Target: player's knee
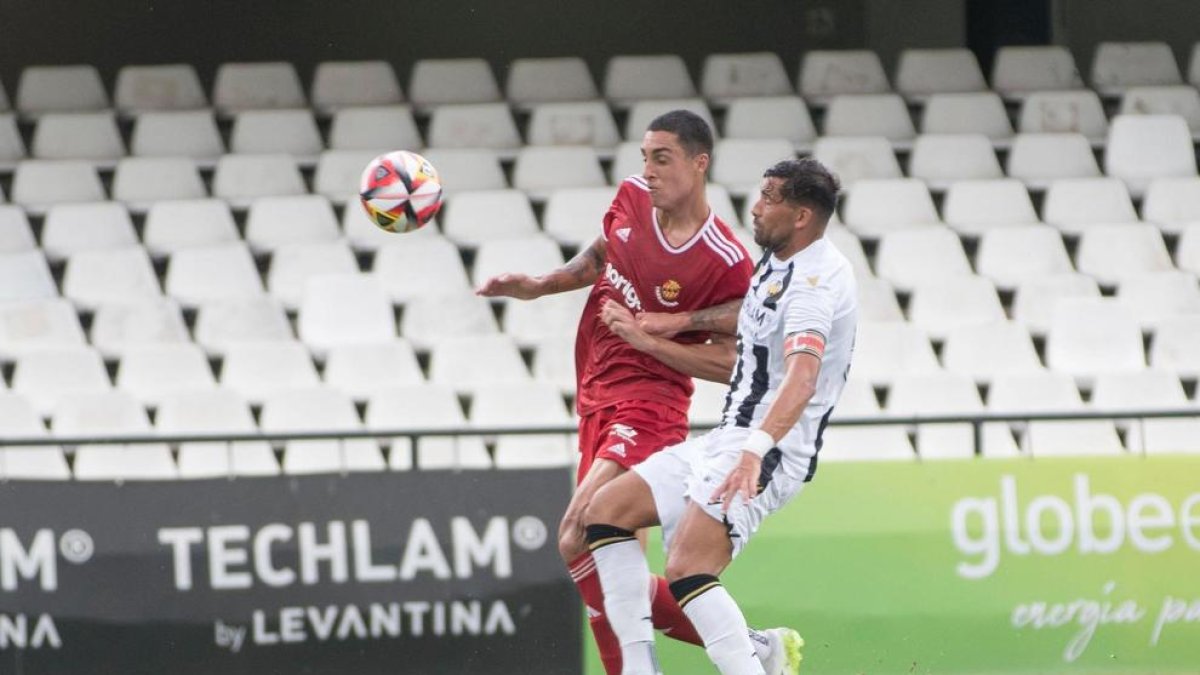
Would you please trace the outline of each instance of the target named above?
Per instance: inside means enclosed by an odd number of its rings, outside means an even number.
[[[582,521],[584,526],[602,524],[614,524],[619,519],[620,510],[614,500],[605,498],[609,491],[606,486],[600,489],[595,496],[587,505],[583,511]]]
[[[685,555],[676,551],[671,551],[668,555],[664,569],[664,575],[670,583],[700,573],[695,564]]]
[[[561,524],[558,537],[558,547],[560,555],[565,562],[571,562],[584,553],[587,549],[583,534],[583,524],[578,514],[567,513]]]

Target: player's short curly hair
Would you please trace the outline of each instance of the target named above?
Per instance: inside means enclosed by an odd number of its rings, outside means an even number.
[[[764,177],[781,179],[780,193],[785,200],[794,204],[812,207],[823,222],[827,222],[836,209],[841,186],[838,178],[816,159],[806,158],[781,161],[765,171]]]
[[[712,130],[707,122],[700,116],[690,111],[680,109],[667,112],[653,119],[647,127],[647,131],[665,131],[675,134],[688,155],[693,157],[699,154],[706,154],[712,157],[714,143]]]

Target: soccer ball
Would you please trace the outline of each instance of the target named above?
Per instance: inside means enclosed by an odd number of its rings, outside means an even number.
[[[421,155],[408,151],[395,151],[380,156],[371,161],[363,172],[360,185],[361,202],[371,222],[387,232],[398,233],[409,232],[423,227],[436,215],[442,204],[442,188],[437,170]]]

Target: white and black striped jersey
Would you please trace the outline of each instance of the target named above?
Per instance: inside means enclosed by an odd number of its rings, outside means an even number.
[[[857,297],[856,284],[850,262],[827,239],[821,238],[785,261],[768,254],[756,267],[738,319],[738,353],[723,414],[722,427],[757,428],[774,399],[785,373],[784,339],[806,331],[817,332],[826,339],[816,390],[797,424],[778,444],[779,450],[793,458],[814,458],[800,464],[808,474],[797,477],[809,481],[816,466],[815,455],[820,449],[822,432],[844,386],[853,350],[857,320]]]

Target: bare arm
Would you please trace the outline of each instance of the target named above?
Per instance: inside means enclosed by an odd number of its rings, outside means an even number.
[[[511,297],[525,300],[538,298],[544,295],[575,290],[592,285],[599,277],[606,259],[606,248],[604,239],[599,237],[586,248],[581,251],[563,266],[543,275],[535,276],[520,274],[503,274],[487,280],[476,290],[476,294],[487,297]]]
[[[734,341],[731,336],[717,336],[711,343],[695,344],[681,344],[667,338],[649,334],[641,328],[638,320],[624,306],[612,301],[606,301],[601,310],[601,318],[612,331],[635,348],[655,358],[666,365],[686,375],[720,383],[728,383],[736,357]]]
[[[642,313],[637,317],[642,329],[651,334],[669,338],[682,332],[701,331],[728,335],[736,335],[737,320],[743,300],[739,298],[722,304],[688,312],[670,313]]]

